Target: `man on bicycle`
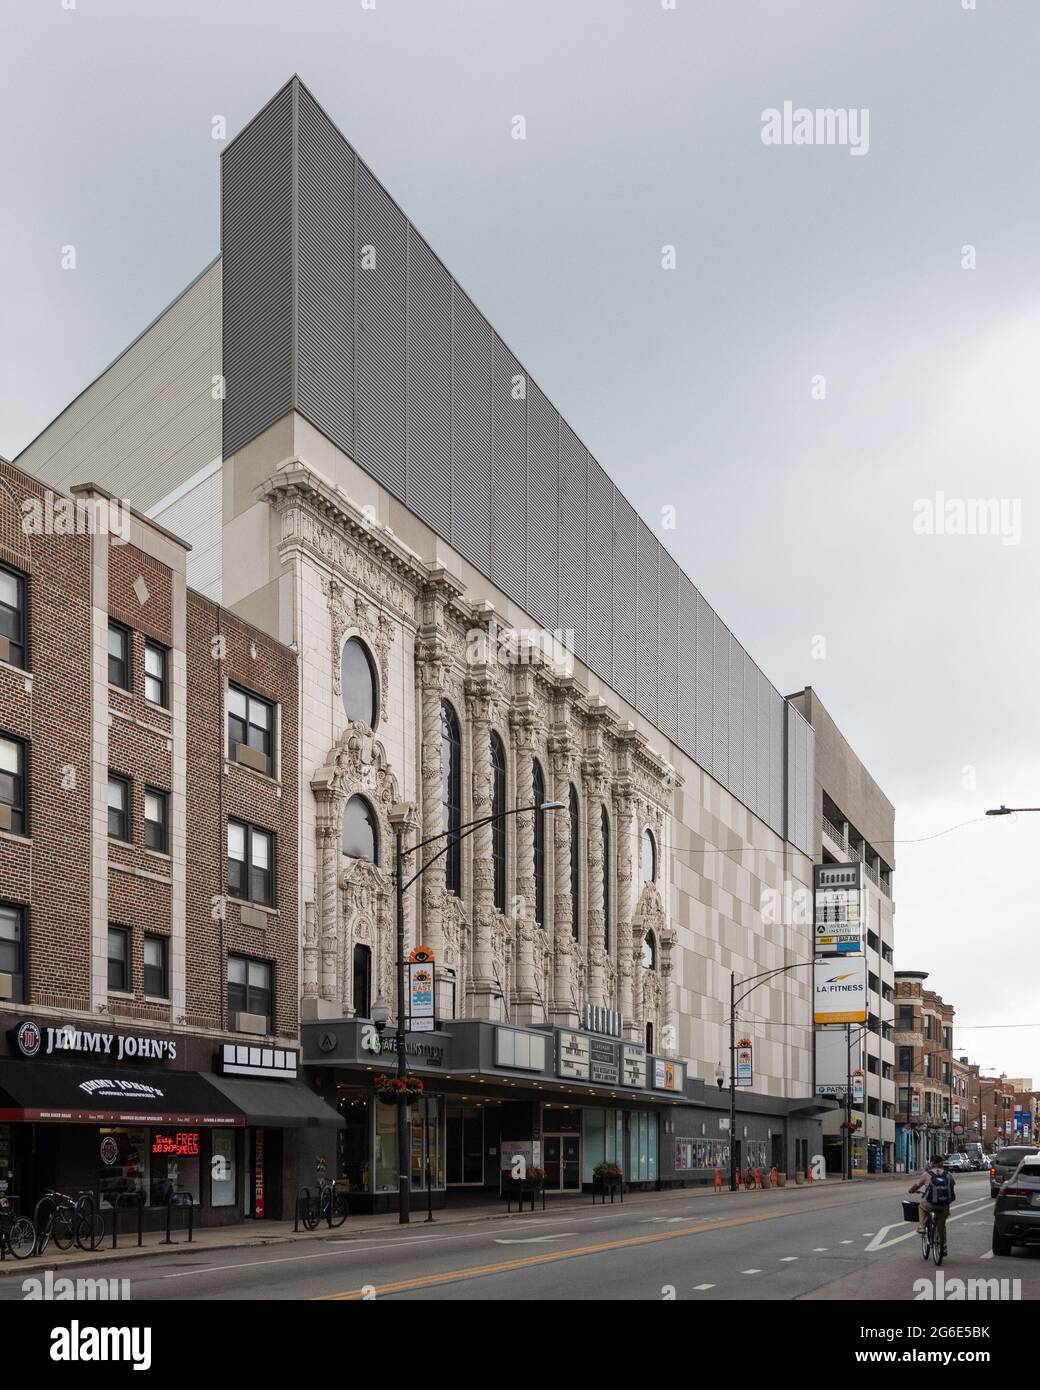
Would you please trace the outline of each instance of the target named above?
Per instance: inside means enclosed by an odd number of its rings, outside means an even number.
[[[956,1200],[953,1174],[945,1169],[943,1155],[932,1155],[926,1169],[908,1191],[913,1194],[923,1187],[924,1191],[919,1204],[919,1220],[917,1229],[919,1234],[925,1235],[928,1216],[932,1215],[941,1240],[943,1253],[947,1253],[946,1226],[950,1205]]]

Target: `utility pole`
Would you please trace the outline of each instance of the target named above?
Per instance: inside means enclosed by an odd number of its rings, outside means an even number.
[[[403,826],[399,821],[395,828],[396,940],[397,1014],[396,1042],[397,1052],[397,1077],[403,1080],[407,1074],[406,1057],[407,1041],[405,1011],[405,953],[403,867]],[[399,1224],[408,1224],[410,1220],[410,1196],[409,1109],[402,1101],[396,1105],[399,1179]]]
[[[736,1145],[735,1054],[735,1011],[735,972],[731,970],[730,1039],[730,1190],[735,1191],[737,1187]]]

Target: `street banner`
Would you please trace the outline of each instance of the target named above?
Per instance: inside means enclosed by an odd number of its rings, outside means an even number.
[[[737,1041],[736,1050],[736,1087],[751,1087],[753,1083],[753,1045],[751,1039],[743,1038]]]

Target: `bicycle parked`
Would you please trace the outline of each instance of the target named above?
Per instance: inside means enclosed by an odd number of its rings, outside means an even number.
[[[349,1213],[349,1207],[347,1194],[340,1182],[330,1182],[323,1179],[319,1183],[314,1200],[310,1198],[310,1190],[305,1188],[301,1218],[306,1229],[315,1230],[322,1219],[326,1220],[330,1228],[342,1226]]]
[[[37,1206],[37,1253],[43,1255],[52,1239],[57,1249],[64,1251],[70,1250],[74,1244],[84,1251],[99,1249],[104,1235],[104,1221],[92,1195],[86,1192],[75,1199],[57,1190],[47,1189]]]
[[[18,1197],[5,1195],[0,1197],[0,1244],[8,1250],[15,1259],[24,1259],[33,1253],[36,1243],[36,1230],[33,1221],[17,1212]]]

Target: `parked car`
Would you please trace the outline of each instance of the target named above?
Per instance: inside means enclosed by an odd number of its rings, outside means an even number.
[[[1040,1155],[1035,1153],[1022,1159],[1003,1184],[996,1198],[992,1239],[992,1250],[995,1257],[1012,1255],[1012,1247],[1016,1245],[1040,1245]]]
[[[1015,1145],[996,1150],[991,1159],[990,1174],[990,1196],[996,1198],[1004,1181],[1013,1173],[1023,1158],[1040,1153],[1040,1149],[1035,1146],[1027,1146]]]
[[[965,1145],[964,1152],[968,1159],[970,1167],[973,1171],[981,1171],[989,1166],[988,1156],[983,1152],[982,1145],[977,1142],[970,1142]]]
[[[964,1172],[971,1171],[971,1164],[967,1155],[961,1152],[954,1152],[944,1156],[944,1166],[949,1169],[955,1172]]]

